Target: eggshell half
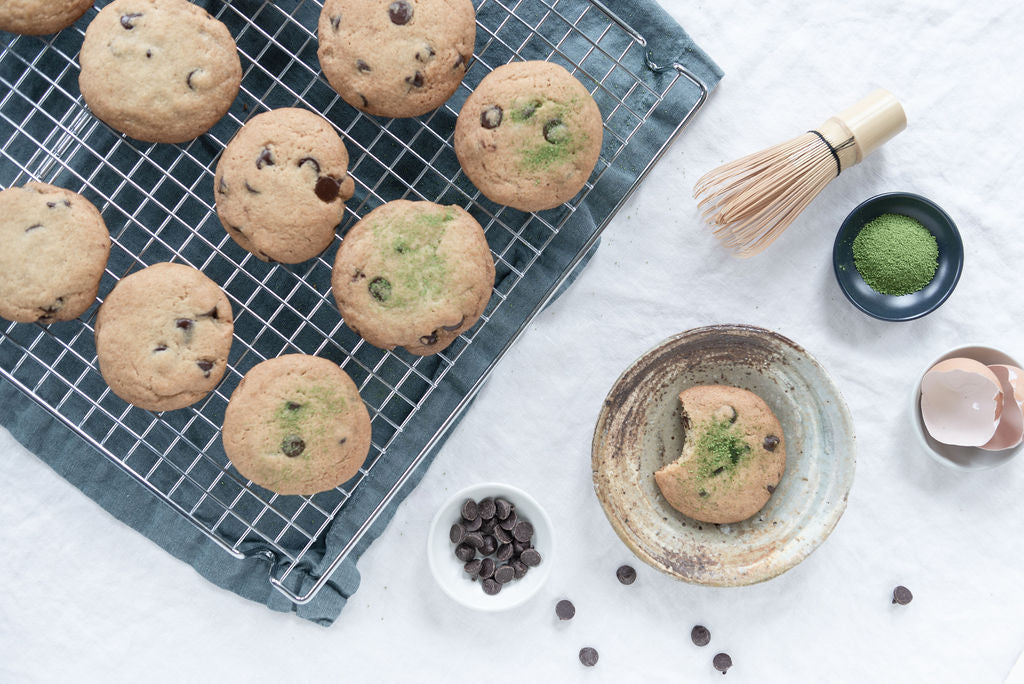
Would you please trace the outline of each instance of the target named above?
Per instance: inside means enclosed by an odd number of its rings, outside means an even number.
[[[1003,396],[1003,410],[995,433],[991,440],[981,447],[987,450],[999,450],[1011,448],[1017,446],[1024,437],[1024,370],[1017,367],[1005,365],[993,365],[988,367],[1001,381]]]
[[[962,446],[979,447],[989,442],[995,435],[1003,409],[1002,383],[993,371],[980,362],[966,358],[953,358],[940,362],[927,371],[921,382],[921,413],[926,428],[933,438],[945,444]]]

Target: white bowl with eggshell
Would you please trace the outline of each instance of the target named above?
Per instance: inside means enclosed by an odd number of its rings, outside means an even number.
[[[991,469],[1009,463],[1024,447],[1024,441],[1004,449],[987,449],[976,446],[960,446],[943,443],[934,438],[928,429],[922,411],[922,382],[927,372],[941,362],[956,358],[971,359],[987,366],[998,365],[1021,367],[1021,362],[1001,351],[992,347],[976,344],[971,344],[952,349],[933,360],[922,369],[912,393],[911,413],[914,430],[923,449],[936,461],[946,466],[963,471],[974,471]]]

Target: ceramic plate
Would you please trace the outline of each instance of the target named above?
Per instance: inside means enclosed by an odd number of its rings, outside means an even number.
[[[810,355],[791,340],[761,328],[725,325],[694,329],[672,337],[644,355],[620,376],[605,400],[594,434],[592,460],[595,491],[616,533],[637,556],[659,570],[689,582],[720,586],[746,585],[770,579],[798,564],[826,539],[843,514],[855,472],[854,430],[846,404],[826,372]],[[678,394],[685,389],[700,384],[727,384],[747,389],[763,397],[781,422],[787,443],[786,471],[776,491],[760,514],[738,524],[718,525],[698,522],[675,511],[661,495],[652,473],[680,456],[683,440]]]

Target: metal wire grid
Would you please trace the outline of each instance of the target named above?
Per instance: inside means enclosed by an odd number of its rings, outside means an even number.
[[[699,94],[675,134],[703,104],[708,90],[678,64],[667,80],[648,59],[645,40],[595,0],[477,0],[478,39],[474,58],[460,91],[444,107],[418,120],[384,120],[359,113],[342,102],[319,74],[315,32],[321,4],[313,1],[253,2],[212,0],[206,8],[228,26],[238,45],[244,72],[240,96],[226,118],[205,135],[183,146],[146,145],[117,134],[89,114],[77,89],[77,55],[86,21],[45,40],[0,34],[0,81],[7,91],[0,96],[0,187],[39,179],[83,193],[100,208],[112,234],[112,252],[99,292],[105,296],[126,273],[163,260],[190,264],[213,276],[229,295],[236,313],[235,340],[223,383],[191,409],[155,414],[130,406],[111,393],[99,375],[92,338],[97,305],[76,321],[48,326],[8,324],[0,329],[0,372],[236,558],[260,554],[273,561],[270,582],[297,604],[311,600],[452,422],[533,315],[529,316],[369,515],[351,522],[346,544],[312,586],[301,587],[291,575],[296,568],[311,565],[327,530],[403,429],[527,275],[560,230],[680,80]],[[325,255],[299,266],[267,265],[238,247],[223,231],[214,211],[212,180],[217,156],[240,125],[259,110],[297,105],[322,113],[344,135],[358,192],[347,207],[341,233],[372,208],[398,196],[464,206],[484,227],[497,267],[496,291],[480,323],[442,353],[426,358],[375,349],[343,326],[330,294],[330,266],[338,240]],[[597,168],[582,192],[562,208],[529,215],[488,202],[463,175],[451,147],[454,121],[465,98],[492,68],[516,59],[548,59],[565,65],[595,96],[605,119],[605,141]],[[278,496],[242,479],[220,452],[219,430],[228,399],[246,371],[263,360],[298,351],[335,360],[354,378],[371,415],[374,436],[370,454],[356,477],[335,490],[307,497]],[[639,167],[630,169],[635,188],[672,139]],[[596,233],[562,273],[566,276],[597,237]]]

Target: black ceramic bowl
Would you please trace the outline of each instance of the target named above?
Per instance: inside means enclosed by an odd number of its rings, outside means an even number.
[[[961,275],[963,264],[963,244],[955,223],[940,207],[924,197],[912,193],[894,192],[875,196],[858,205],[847,217],[840,228],[834,244],[833,257],[834,270],[839,285],[846,297],[860,310],[876,318],[889,321],[907,321],[922,317],[938,308],[952,293]],[[884,295],[871,288],[860,275],[854,264],[853,242],[860,229],[868,222],[885,213],[901,214],[916,219],[935,236],[938,246],[938,269],[934,278],[924,289],[908,295],[898,296]]]

